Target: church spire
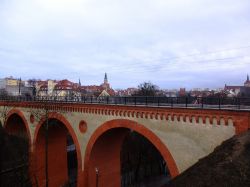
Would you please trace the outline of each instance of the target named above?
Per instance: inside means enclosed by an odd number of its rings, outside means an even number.
[[[104,82],[104,83],[108,83],[107,73],[105,71]]]
[[[247,83],[249,80],[249,75],[247,73]]]
[[[79,77],[79,86],[81,86],[81,81]]]

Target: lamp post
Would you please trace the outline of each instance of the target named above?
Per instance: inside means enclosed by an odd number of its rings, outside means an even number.
[[[21,93],[21,77],[18,82],[18,94],[20,97]]]
[[[45,113],[46,118],[45,131],[45,173],[46,183],[46,187],[50,186],[49,185],[48,170],[48,143],[49,133],[48,135],[49,131],[49,125],[48,114],[48,110],[47,105],[45,109],[46,111],[46,115]]]
[[[96,176],[96,187],[98,187],[98,183],[99,175],[99,171],[97,167],[95,168]]]

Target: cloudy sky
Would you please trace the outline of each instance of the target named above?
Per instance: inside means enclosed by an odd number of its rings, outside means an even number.
[[[108,73],[109,81],[114,88],[134,87],[144,81],[149,81],[163,88],[173,88],[186,87],[187,89],[199,87],[208,87],[212,88],[223,87],[225,83],[233,85],[242,85],[246,78],[246,74],[250,72],[250,0],[245,0],[0,0],[0,77],[12,76],[24,79],[33,78],[48,79],[67,79],[78,82],[79,77],[83,85],[99,84],[103,81],[104,73]]]

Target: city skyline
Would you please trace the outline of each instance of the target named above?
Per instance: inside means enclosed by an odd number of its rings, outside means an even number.
[[[222,87],[226,84],[235,85],[241,85],[246,79],[250,65],[250,35],[249,12],[250,2],[244,0],[239,2],[231,1],[211,1],[205,0],[201,2],[196,0],[190,0],[185,2],[178,0],[173,2],[160,0],[154,1],[146,0],[128,1],[124,2],[109,0],[99,2],[95,0],[79,0],[71,1],[63,0],[59,1],[39,0],[34,1],[28,0],[18,1],[0,1],[0,52],[1,70],[0,77],[14,76],[24,79],[32,78],[43,79],[68,79],[75,82],[80,78],[84,85],[99,84],[103,79],[104,72],[108,73],[109,81],[113,88],[120,88],[135,87],[142,82],[150,81],[162,88],[215,88]]]
[[[225,90],[236,89],[236,90],[242,87],[246,86],[246,84],[250,84],[249,77],[248,73],[245,80],[245,81],[237,85],[228,84],[226,83],[217,88],[201,87],[195,87],[186,89],[185,87],[173,88],[166,88],[160,87],[149,81],[145,81],[139,85],[133,87],[119,88],[114,88],[109,82],[108,74],[105,71],[103,82],[101,81],[98,83],[94,85],[95,84],[87,84],[89,83],[82,84],[82,82],[80,78],[77,83],[66,78],[64,79],[51,79],[47,78],[45,79],[29,78],[24,80],[24,79],[11,76],[5,77],[0,77],[0,82],[5,80],[9,80],[14,81],[16,85],[23,83],[21,84],[25,85],[31,86],[30,83],[35,84],[35,82],[42,83],[40,82],[48,84],[46,83],[50,81],[51,81],[55,83],[59,83],[60,82],[68,84],[68,83],[76,86],[85,87],[90,87],[97,88],[106,84],[112,90],[121,90],[134,89],[138,88],[141,84],[148,83],[152,84],[156,86],[161,90],[176,90],[182,91],[180,90],[189,91],[206,91],[211,90],[209,91],[216,90]]]

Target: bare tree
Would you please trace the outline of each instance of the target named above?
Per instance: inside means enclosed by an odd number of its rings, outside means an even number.
[[[14,107],[8,104],[8,101],[4,100],[6,101],[1,102],[0,111],[0,167],[0,187],[14,186],[18,187],[27,186],[27,187],[31,186],[28,169],[29,167],[29,145],[28,140],[16,134],[11,135],[6,132],[2,126],[6,126],[8,114]]]
[[[14,107],[10,105],[9,105],[5,103],[9,101],[4,101],[0,107],[0,118],[2,121],[2,125],[5,126],[7,121],[8,114],[11,110],[15,108],[16,107]]]
[[[3,98],[8,96],[9,95],[7,91],[4,89],[0,89],[0,97]]]
[[[10,110],[14,108],[12,107],[7,103],[9,102],[7,98],[9,96],[8,92],[4,89],[0,89],[0,103],[1,101],[0,106],[0,120],[2,120],[2,125],[5,126],[7,120],[7,116]]]
[[[146,82],[142,83],[138,85],[138,89],[135,93],[134,95],[137,96],[159,96],[159,88],[158,86],[153,84],[150,82]]]

